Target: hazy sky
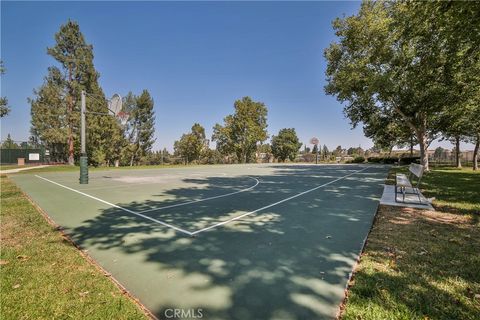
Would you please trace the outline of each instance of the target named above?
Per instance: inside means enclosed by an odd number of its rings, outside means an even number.
[[[131,91],[138,94],[144,89],[148,89],[155,101],[156,123],[156,150],[165,147],[172,151],[173,141],[189,130],[194,122],[202,123],[210,138],[213,125],[232,112],[234,101],[246,95],[263,102],[268,106],[268,130],[271,135],[286,127],[295,127],[302,142],[308,142],[314,135],[330,148],[355,146],[372,147],[371,141],[363,136],[361,128],[351,130],[347,119],[343,116],[342,107],[334,97],[326,96],[323,89],[325,83],[323,50],[335,39],[330,22],[337,17],[354,14],[360,6],[359,2],[149,2],[1,2],[1,56],[7,69],[1,83],[2,96],[6,95],[13,109],[10,115],[1,121],[1,136],[3,140],[9,132],[15,140],[28,140],[30,124],[30,106],[26,99],[33,96],[32,90],[41,86],[48,67],[57,63],[46,52],[46,48],[54,45],[54,35],[68,19],[78,21],[88,43],[93,44],[96,70],[100,73],[100,83],[108,97],[115,93],[124,95]],[[449,142],[441,145],[450,147]]]

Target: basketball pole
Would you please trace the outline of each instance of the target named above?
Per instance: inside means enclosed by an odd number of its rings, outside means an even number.
[[[81,133],[80,131],[81,137],[81,144],[80,167],[80,176],[79,180],[80,184],[88,184],[88,158],[86,152],[86,103],[85,92],[83,89],[81,92]]]

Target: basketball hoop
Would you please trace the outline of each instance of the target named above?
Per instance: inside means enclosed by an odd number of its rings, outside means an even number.
[[[120,95],[118,94],[114,94],[110,100],[108,100],[108,108],[111,113],[115,116],[118,116],[121,111],[122,107],[122,99]]]
[[[120,122],[121,125],[124,126],[126,125],[129,119],[130,115],[129,113],[122,111],[121,111],[117,113],[116,117]]]

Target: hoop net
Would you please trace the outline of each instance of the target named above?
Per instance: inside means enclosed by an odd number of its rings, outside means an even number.
[[[120,123],[123,127],[128,121],[130,114],[126,112],[122,111],[121,111],[117,113],[116,117],[120,122]]]

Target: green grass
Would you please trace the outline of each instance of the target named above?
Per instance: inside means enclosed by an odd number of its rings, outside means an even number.
[[[341,319],[480,319],[480,226],[478,219],[480,184],[480,174],[469,169],[435,168],[425,176],[422,190],[426,195],[437,199],[434,203],[437,211],[381,206],[360,262],[355,272]],[[392,183],[395,172],[405,171],[405,168],[393,168],[387,183]]]
[[[156,169],[165,168],[189,168],[205,166],[221,166],[225,164],[217,164],[213,165],[209,164],[192,164],[188,165],[178,164],[175,165],[171,164],[167,164],[165,165],[142,165],[136,166],[106,167],[102,166],[98,167],[89,166],[89,171],[96,172],[94,171],[117,170]],[[14,174],[30,174],[34,173],[55,172],[71,172],[80,171],[79,166],[61,165],[52,166],[21,171]]]
[[[426,172],[422,178],[420,187],[424,195],[429,198],[434,197],[433,205],[438,211],[462,214],[470,214],[476,217],[480,214],[480,171],[474,171],[470,168],[464,168],[460,169],[449,167],[432,168],[429,172]],[[408,166],[392,167],[389,173],[386,184],[395,184],[395,174],[399,172],[404,173],[408,172]]]
[[[98,268],[89,262],[72,244],[50,225],[14,184],[3,175],[1,181],[1,240],[2,248],[0,256],[1,273],[0,294],[0,312],[3,319],[146,319],[148,318],[135,303],[127,296]]]
[[[426,175],[423,181],[422,188],[427,197],[435,197],[434,205],[436,209],[445,212],[480,215],[480,171],[474,171],[470,168],[465,168],[461,169],[444,167],[442,168],[435,168]]]
[[[0,168],[0,170],[6,170],[19,168],[22,166],[14,165],[1,165]]]

